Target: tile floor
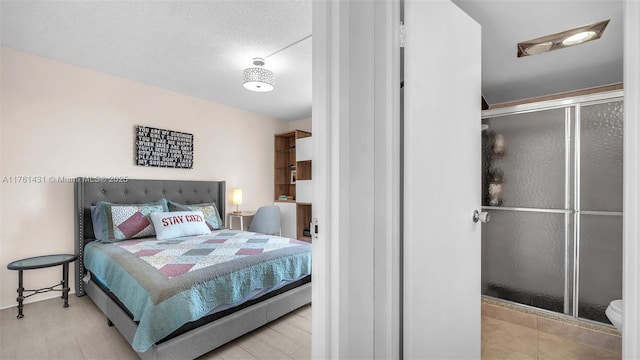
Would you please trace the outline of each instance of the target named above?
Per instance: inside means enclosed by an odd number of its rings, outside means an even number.
[[[621,359],[621,336],[613,329],[588,323],[545,314],[535,314],[528,310],[520,310],[515,306],[503,306],[497,303],[483,300],[482,307],[482,360],[505,359],[573,359],[587,360],[594,359],[602,360],[615,359]]]
[[[70,296],[70,308],[62,309],[60,299],[53,299],[25,305],[25,319],[15,319],[16,308],[0,310],[0,359],[137,359],[136,355],[115,328],[106,326],[106,319],[89,298]],[[482,360],[505,359],[578,359],[582,360],[597,359],[621,359],[621,338],[614,329],[545,315],[538,316],[515,306],[507,306],[483,299],[482,306]],[[200,359],[311,359],[311,306],[306,306],[284,317],[205,355]]]
[[[87,296],[79,297],[72,295],[69,299],[70,307],[62,309],[62,301],[58,298],[26,304],[24,310],[25,318],[16,319],[17,309],[14,307],[0,310],[0,360],[15,359],[140,359],[115,327],[107,326],[106,318]],[[200,359],[230,360],[235,359],[311,359],[311,306],[308,305],[204,355]]]

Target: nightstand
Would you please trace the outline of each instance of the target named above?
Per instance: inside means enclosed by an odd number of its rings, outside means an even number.
[[[239,211],[241,212],[236,212],[228,213],[228,227],[229,229],[233,229],[233,223],[234,219],[239,219],[240,225],[240,230],[245,230],[244,225],[244,219],[247,218],[251,218],[255,215],[255,211]]]

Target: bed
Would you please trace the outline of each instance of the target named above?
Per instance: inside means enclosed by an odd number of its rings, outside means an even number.
[[[225,214],[225,181],[133,180],[122,182],[118,179],[77,178],[75,184],[75,227],[76,249],[76,296],[88,295],[107,318],[109,324],[115,326],[142,359],[196,358],[232,340],[309,303],[311,299],[310,268],[310,247],[296,240],[226,229],[215,229],[209,234],[158,240],[152,237],[141,237],[115,242],[96,241],[104,229],[94,229],[91,208],[102,202],[117,204],[146,204],[164,201],[187,205],[213,203],[221,215]],[[191,254],[204,257],[186,265],[185,260],[167,260],[165,256],[152,256],[177,250],[160,246],[188,247]],[[236,273],[241,274],[232,285],[220,282]],[[229,246],[241,248],[233,253],[242,255],[229,258]],[[189,288],[177,282],[177,278],[186,278],[190,284]],[[212,261],[213,257],[232,261]],[[244,291],[244,284],[249,284],[251,288]],[[277,264],[277,270],[271,270],[272,264]],[[215,253],[224,246],[223,252]]]

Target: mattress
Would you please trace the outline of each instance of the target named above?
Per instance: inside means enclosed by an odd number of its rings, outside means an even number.
[[[308,243],[286,238],[241,231],[221,230],[205,235],[160,241],[152,238],[130,240],[113,243],[91,242],[85,246],[84,262],[92,278],[110,290],[126,308],[138,325],[132,344],[135,351],[143,352],[185,324],[241,303],[309,275],[311,271],[311,247]]]

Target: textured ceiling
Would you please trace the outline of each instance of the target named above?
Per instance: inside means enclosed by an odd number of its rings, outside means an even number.
[[[488,103],[493,104],[600,86],[623,82],[623,55],[622,0],[452,0],[461,8],[482,25],[482,92]],[[589,24],[606,19],[611,19],[601,39],[568,48],[532,56],[517,58],[517,43]]]
[[[311,34],[311,1],[273,0],[249,1],[1,1],[1,37],[2,45],[174,91],[191,95],[284,120],[296,120],[311,116],[311,59],[312,39],[310,38],[267,59],[265,67],[275,72],[275,90],[268,93],[254,93],[242,88],[242,69],[252,66],[253,57],[265,57]]]
[[[311,34],[311,0],[159,1],[12,1],[2,0],[0,24],[2,45],[152,85],[286,120],[296,120],[311,116],[311,37],[267,59],[265,67],[275,72],[276,89],[268,93],[251,93],[241,86],[242,69],[251,66],[253,57],[266,56]],[[482,25],[482,91],[488,102],[492,104],[611,84],[622,83],[622,0],[452,0]],[[516,43],[595,22],[605,19],[612,19],[601,39],[570,48],[522,58],[516,58]]]

